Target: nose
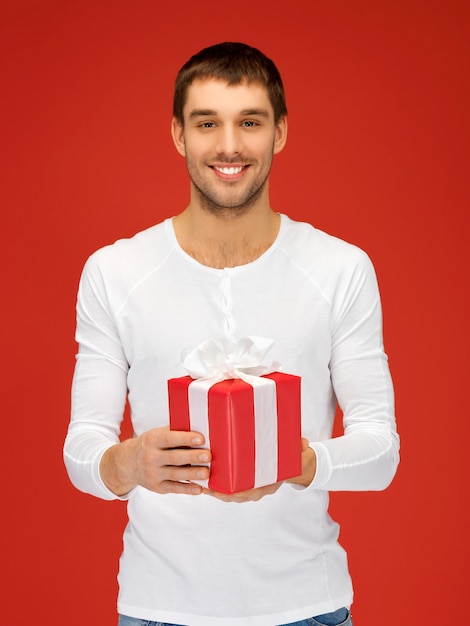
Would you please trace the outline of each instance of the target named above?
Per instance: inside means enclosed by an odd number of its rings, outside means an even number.
[[[229,157],[233,157],[241,152],[241,139],[239,129],[235,126],[226,124],[220,127],[217,138],[217,144],[216,148],[217,154]]]

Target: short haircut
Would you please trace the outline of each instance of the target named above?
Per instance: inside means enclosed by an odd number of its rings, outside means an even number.
[[[258,83],[266,87],[270,101],[273,107],[275,122],[287,114],[284,89],[279,71],[273,61],[257,49],[240,42],[224,42],[205,48],[191,57],[183,66],[178,73],[175,84],[173,107],[173,114],[180,124],[184,125],[183,111],[189,86],[197,79],[213,78],[227,81],[229,85],[237,85],[246,81],[249,84],[253,82]]]

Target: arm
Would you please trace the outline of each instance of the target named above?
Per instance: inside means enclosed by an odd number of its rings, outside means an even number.
[[[72,389],[72,417],[64,447],[64,460],[71,480],[78,489],[104,499],[124,498],[135,486],[140,485],[160,493],[180,493],[199,494],[203,490],[199,485],[179,482],[207,478],[208,468],[195,466],[210,461],[210,451],[190,448],[203,443],[202,435],[192,432],[170,432],[168,428],[155,428],[139,436],[119,443],[120,427],[126,400],[128,364],[115,324],[107,294],[98,265],[92,257],[86,265],[80,285],[77,307],[77,338],[79,348]]]
[[[348,278],[347,284],[342,286],[341,294],[332,305],[332,342],[330,364],[331,380],[339,405],[343,412],[344,436],[318,442],[309,442],[317,457],[317,471],[311,487],[326,490],[380,490],[387,487],[395,474],[399,460],[399,440],[396,430],[393,387],[382,339],[382,317],[380,300],[376,278],[371,262],[362,252],[356,260],[356,265]]]

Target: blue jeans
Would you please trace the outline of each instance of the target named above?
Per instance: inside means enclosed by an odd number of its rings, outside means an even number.
[[[285,625],[283,626],[354,626],[349,612],[346,608],[342,608],[331,613],[321,615]],[[179,625],[150,621],[144,619],[134,618],[122,615],[120,615],[119,618],[118,626],[179,626]]]

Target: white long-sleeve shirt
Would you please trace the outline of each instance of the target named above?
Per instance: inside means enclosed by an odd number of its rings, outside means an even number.
[[[337,542],[339,528],[328,515],[328,490],[376,490],[385,488],[393,478],[398,462],[399,442],[395,426],[392,385],[382,341],[381,310],[375,274],[368,257],[358,248],[283,215],[277,240],[262,256],[250,264],[219,270],[199,264],[179,247],[170,219],[127,240],[121,240],[96,252],[87,262],[81,279],[77,308],[77,340],[79,345],[72,397],[72,417],[64,449],[65,462],[72,482],[81,490],[105,499],[117,498],[102,482],[98,468],[104,451],[118,442],[125,400],[128,395],[135,434],[168,424],[167,379],[186,375],[182,363],[186,354],[205,340],[220,337],[262,336],[276,340],[269,356],[282,364],[282,371],[302,376],[302,435],[308,439],[317,456],[317,471],[311,486],[301,489],[285,482],[276,493],[257,502],[227,503],[208,496],[160,495],[137,486],[127,497],[129,518],[120,565],[118,612],[132,616],[193,626],[273,626],[332,611],[352,603],[352,589],[345,552]],[[344,414],[344,436],[331,438],[337,401]]]

